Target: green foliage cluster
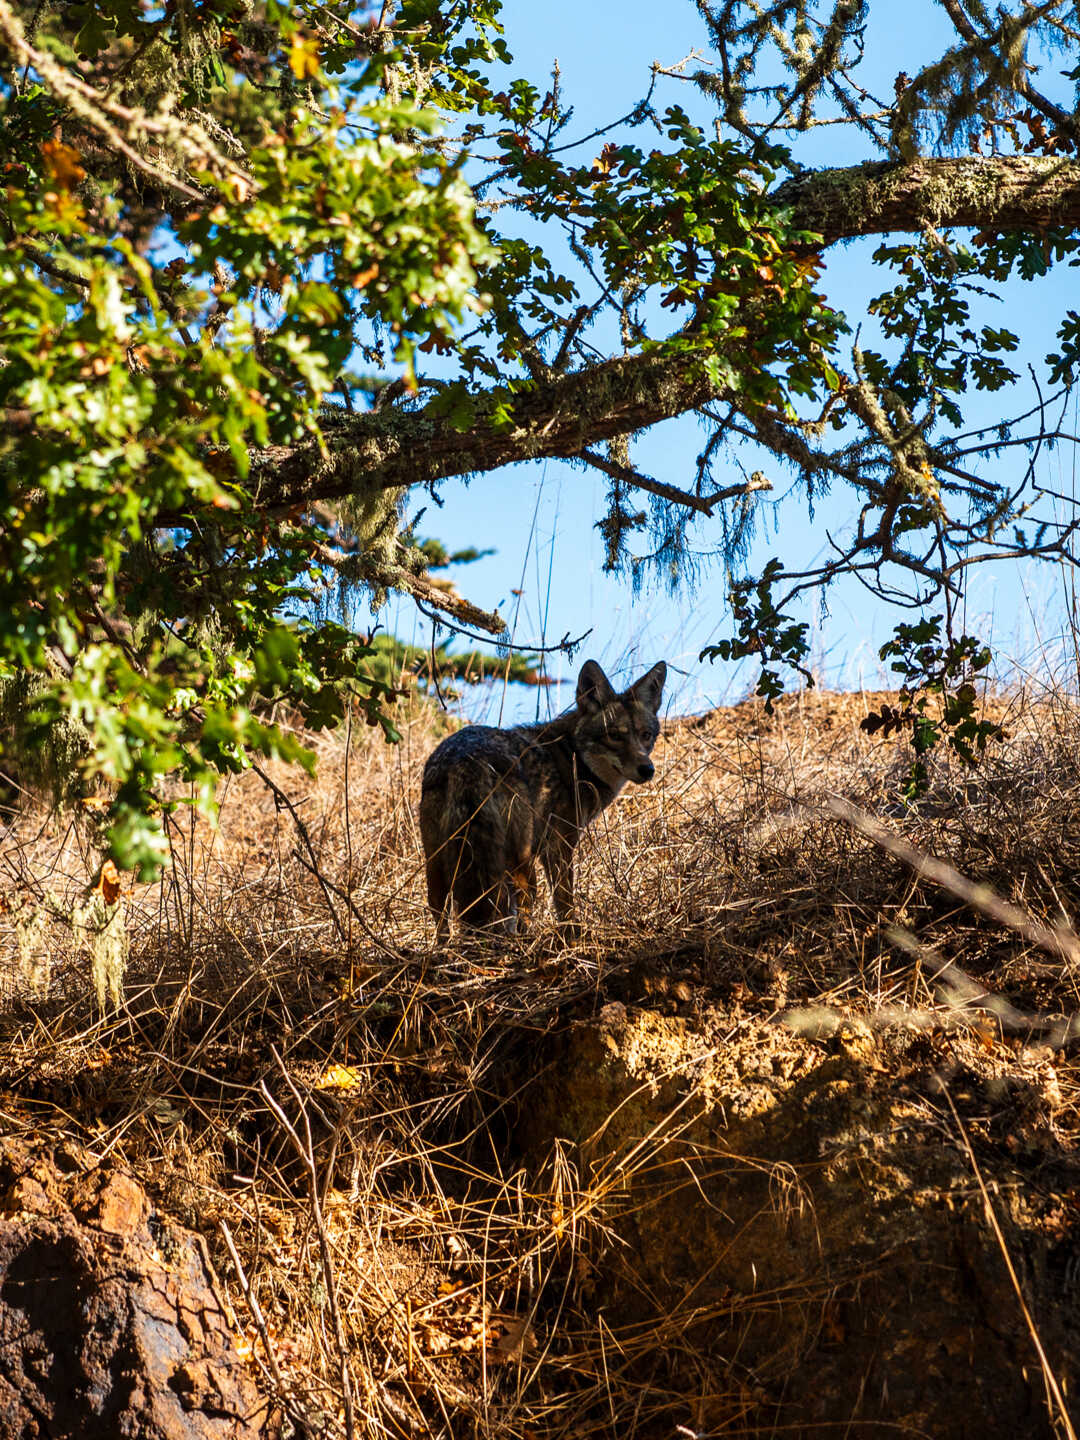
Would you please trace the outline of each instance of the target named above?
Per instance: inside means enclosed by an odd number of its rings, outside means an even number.
[[[767,564],[758,580],[748,577],[734,581],[731,587],[730,601],[737,634],[702,649],[699,659],[734,661],[749,658],[759,660],[760,667],[756,693],[764,698],[766,712],[772,714],[774,702],[785,690],[780,671],[772,667],[783,664],[792,667],[812,686],[814,678],[802,663],[809,653],[808,622],[795,620],[777,608],[772,589],[782,575],[782,562],[775,558]]]
[[[876,263],[892,265],[901,275],[899,284],[871,301],[868,313],[880,317],[883,336],[901,342],[903,358],[899,366],[891,366],[884,356],[867,350],[862,353],[866,373],[875,383],[887,384],[913,409],[928,392],[939,395],[942,415],[954,425],[962,421],[962,408],[957,398],[965,395],[970,385],[979,390],[996,392],[1019,377],[1001,356],[1015,352],[1020,340],[1012,331],[983,324],[977,328],[971,321],[971,299],[989,292],[973,278],[986,276],[985,258],[962,243],[946,247],[924,238],[918,242],[880,247],[875,256]]]
[[[926,758],[944,741],[966,763],[973,766],[990,741],[1004,738],[1003,726],[978,714],[976,679],[991,664],[991,651],[973,636],[949,634],[944,616],[937,615],[898,625],[893,638],[880,648],[880,657],[902,681],[897,704],[886,704],[863,719],[862,728],[871,734],[909,733],[914,757],[903,794],[907,800],[915,799],[926,790],[930,780]]]
[[[44,77],[21,78],[9,49],[1,146],[8,186],[0,209],[8,241],[0,265],[0,689],[27,699],[20,721],[24,750],[47,749],[63,727],[84,737],[64,782],[88,792],[104,783],[113,798],[107,845],[118,863],[150,876],[164,855],[159,814],[177,777],[210,808],[216,777],[256,752],[311,764],[304,747],[265,718],[276,699],[288,699],[314,728],[335,722],[350,694],[393,739],[392,687],[362,665],[370,648],[339,624],[310,617],[315,597],[331,580],[316,530],[302,513],[261,513],[249,481],[251,452],[320,438],[320,408],[354,348],[356,324],[366,320],[386,330],[407,376],[415,343],[434,321],[454,326],[476,305],[477,270],[493,253],[473,222],[472,197],[453,161],[405,136],[431,133],[435,118],[408,105],[387,104],[374,60],[356,70],[356,43],[325,44],[318,6],[270,5],[258,21],[259,64],[281,80],[239,167],[218,161],[196,125],[150,164],[161,187],[151,201],[144,172],[114,155],[98,166],[102,126],[82,124]],[[48,53],[121,74],[152,51],[169,74],[168,97],[179,106],[209,105],[251,81],[229,61],[250,5],[166,6],[163,13],[117,0],[48,14]]]
[[[821,381],[834,386],[837,378],[826,357],[846,324],[814,289],[818,266],[807,250],[815,238],[791,225],[790,216],[769,203],[767,190],[787,152],[765,144],[750,148],[708,137],[676,106],[655,117],[667,145],[647,152],[637,146],[608,144],[590,165],[565,164],[536,133],[553,127],[557,119],[531,89],[512,106],[513,126],[499,136],[502,167],[528,195],[528,213],[539,222],[565,217],[576,249],[588,254],[606,289],[624,296],[630,345],[696,355],[715,382],[729,384],[752,403],[787,407],[792,395],[810,394]],[[577,280],[556,269],[549,254],[524,240],[500,237],[499,258],[488,276],[493,302],[477,326],[476,341],[460,352],[468,375],[503,381],[507,364],[549,347],[554,362],[569,309],[582,299]],[[467,427],[475,417],[463,406],[464,378],[439,401]],[[650,300],[669,310],[675,323],[666,337],[644,322]],[[512,385],[496,420],[510,424]],[[537,328],[525,337],[523,316]]]

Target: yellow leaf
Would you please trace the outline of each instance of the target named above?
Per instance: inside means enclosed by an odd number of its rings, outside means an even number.
[[[312,37],[307,37],[295,32],[292,38],[289,56],[290,67],[297,81],[316,77],[319,72],[319,52],[318,41]]]
[[[366,982],[382,974],[382,967],[354,962],[350,967],[350,973],[346,976],[341,976],[336,979],[335,986],[338,995],[342,998],[347,999],[360,990]]]
[[[85,211],[81,202],[65,187],[61,186],[59,190],[50,190],[45,192],[42,198],[44,207],[59,225],[77,225],[85,218]]]
[[[321,1090],[342,1090],[354,1088],[362,1080],[362,1073],[358,1068],[336,1064],[329,1067],[317,1082],[315,1088]]]
[[[85,179],[86,172],[79,162],[81,158],[80,152],[60,141],[53,140],[44,142],[41,147],[42,155],[47,169],[56,183],[66,191]]]

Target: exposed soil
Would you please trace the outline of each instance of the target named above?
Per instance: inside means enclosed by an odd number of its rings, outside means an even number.
[[[665,1015],[642,993],[643,1004],[607,1003],[595,1019],[574,1023],[549,1042],[550,1067],[525,1095],[521,1134],[539,1157],[556,1133],[574,1142],[590,1187],[612,1189],[608,1218],[616,1236],[590,1265],[588,1286],[613,1326],[646,1326],[657,1333],[651,1384],[684,1385],[710,1374],[692,1427],[713,1434],[737,1422],[769,1433],[932,1436],[1053,1436],[1037,1354],[999,1242],[987,1220],[988,1198],[1042,1343],[1066,1389],[1075,1387],[1080,1358],[1074,1345],[1080,1241],[1080,1165],[1054,1124],[1063,1100],[1050,1053],[1002,1051],[962,1032],[834,1019],[834,1029],[800,1016],[770,1017],[753,1004],[699,1005],[700,987],[683,980],[695,997]],[[735,1374],[744,1382],[735,1396],[718,1381]],[[820,1033],[793,1034],[791,1022]]]

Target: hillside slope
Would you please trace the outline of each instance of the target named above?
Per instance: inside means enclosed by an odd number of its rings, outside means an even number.
[[[1079,901],[1080,717],[1058,697],[992,701],[1008,739],[973,773],[941,760],[918,808],[896,799],[908,759],[858,725],[887,696],[810,694],[784,699],[770,718],[756,701],[669,725],[657,750],[657,778],[607,811],[578,853],[585,938],[565,948],[544,916],[533,938],[498,945],[460,941],[438,956],[424,905],[415,802],[433,722],[415,717],[400,747],[328,735],[316,784],[274,771],[289,806],[247,776],[228,785],[217,834],[174,816],[172,874],[119,897],[130,948],[122,1008],[100,1017],[88,978],[87,942],[64,919],[95,873],[81,828],[28,805],[2,840],[0,1108],[7,1137],[75,1177],[47,1193],[127,1177],[157,1213],[201,1236],[237,1318],[237,1343],[265,1397],[264,1433],[518,1437],[724,1435],[1068,1436],[1080,1261],[1079,961],[1067,927]],[[875,837],[829,808],[838,794],[885,826]],[[24,1224],[18,1177],[0,1225]],[[947,867],[920,874],[920,854]]]

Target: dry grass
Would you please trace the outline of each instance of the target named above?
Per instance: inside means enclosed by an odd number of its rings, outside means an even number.
[[[942,761],[923,805],[905,812],[894,798],[905,757],[858,729],[875,697],[808,695],[785,700],[771,720],[756,702],[670,725],[656,756],[658,780],[611,807],[579,849],[578,886],[587,938],[566,950],[543,918],[533,938],[501,947],[463,942],[437,957],[425,904],[415,805],[422,765],[437,733],[430,715],[414,716],[394,749],[364,734],[323,736],[317,783],[274,768],[272,777],[306,827],[252,774],[225,784],[217,834],[179,808],[170,823],[172,872],[126,897],[131,948],[124,1008],[101,1020],[88,993],[85,964],[62,921],[49,922],[35,943],[52,970],[48,996],[34,996],[17,958],[16,920],[50,895],[61,910],[81,895],[96,864],[74,824],[28,807],[0,845],[7,909],[0,914],[2,1114],[8,1128],[66,1135],[135,1171],[162,1206],[206,1235],[266,1383],[298,1433],[325,1435],[623,1436],[748,1426],[758,1398],[753,1375],[695,1349],[694,1328],[723,1316],[691,1306],[613,1329],[596,1303],[594,1262],[611,1242],[611,1196],[632,1170],[672,1188],[689,1182],[661,1153],[679,1136],[677,1115],[614,1172],[584,1171],[572,1149],[553,1140],[545,1158],[525,1154],[514,1136],[519,1093],[546,1032],[635,989],[675,1012],[733,999],[762,1011],[893,1019],[942,1009],[931,962],[951,960],[979,992],[1006,992],[1027,1044],[1044,1015],[1080,1012],[1080,980],[1073,969],[954,899],[827,812],[824,796],[835,791],[1047,925],[1071,923],[1080,898],[1080,718],[1059,696],[995,701],[1010,738],[974,775]],[[1080,1129],[1080,1090],[1071,1065],[1059,1066],[1061,1132]],[[801,1204],[796,1176],[776,1173],[777,1205]],[[828,1308],[826,1294],[788,1299]]]

